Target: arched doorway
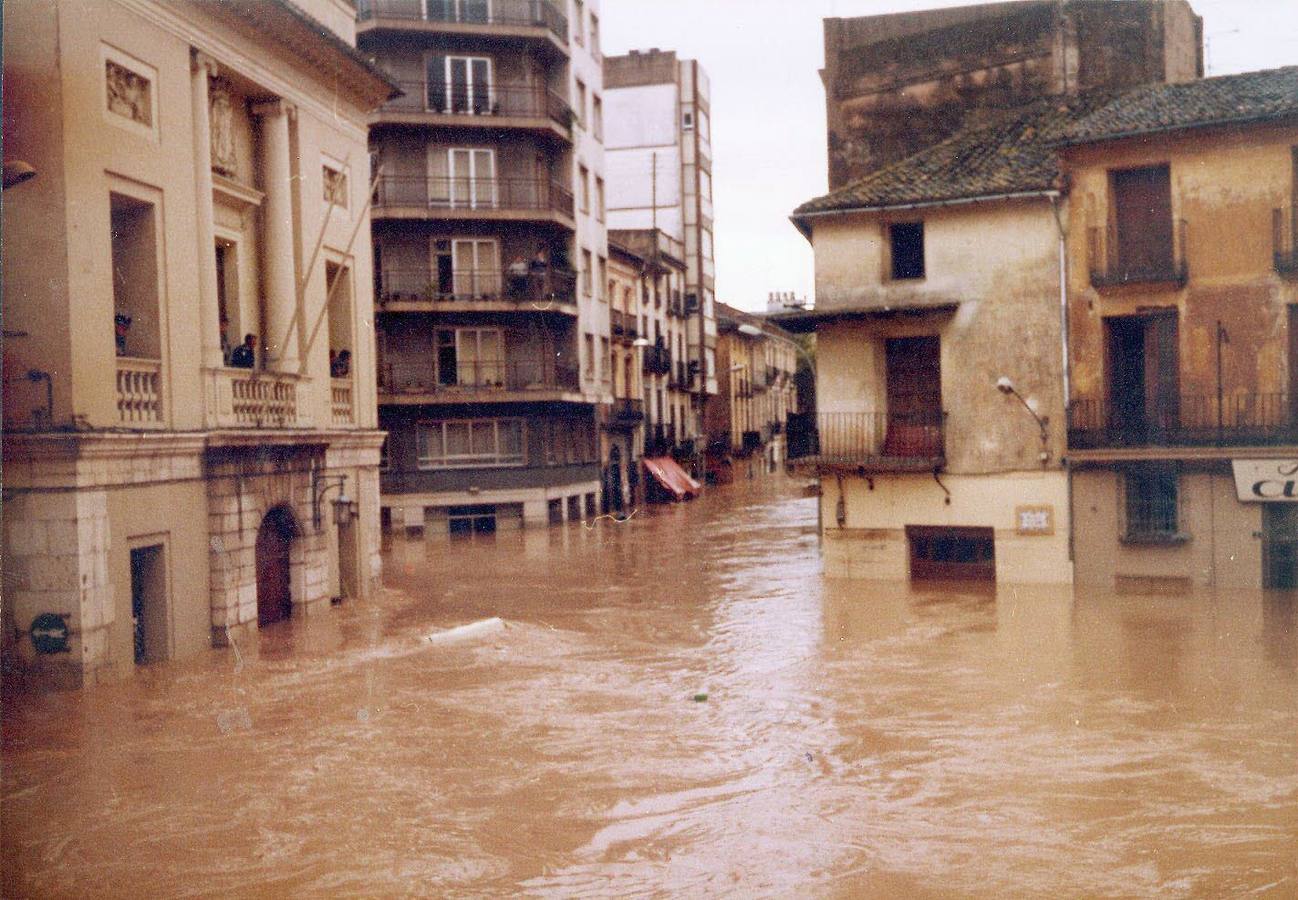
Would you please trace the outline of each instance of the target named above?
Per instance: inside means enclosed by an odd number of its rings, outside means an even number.
[[[284,506],[277,506],[268,512],[261,523],[256,540],[257,603],[259,627],[287,619],[291,616],[292,604],[290,582],[290,551],[293,540],[299,536],[300,531],[291,510]]]

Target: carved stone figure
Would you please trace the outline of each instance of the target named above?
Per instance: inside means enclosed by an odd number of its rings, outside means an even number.
[[[209,92],[211,149],[212,168],[214,172],[227,177],[236,178],[238,165],[234,135],[234,108],[229,87],[219,79],[212,79]]]
[[[126,118],[148,127],[152,127],[151,85],[148,79],[109,59],[106,64],[107,104],[109,110]]]

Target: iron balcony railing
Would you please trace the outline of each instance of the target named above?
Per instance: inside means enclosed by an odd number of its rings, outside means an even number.
[[[651,346],[644,349],[643,370],[646,374],[663,375],[670,373],[672,366],[670,354],[666,347],[658,346]]]
[[[613,309],[610,313],[610,325],[613,336],[623,338],[627,340],[635,340],[638,336],[638,321],[635,315]]]
[[[614,401],[611,412],[614,421],[625,423],[634,423],[644,420],[644,403],[642,399],[620,398]]]
[[[944,414],[938,410],[902,413],[822,413],[814,418],[814,428],[801,427],[798,441],[790,440],[789,457],[807,465],[837,466],[875,470],[919,470],[940,467],[945,461]]]
[[[396,81],[405,94],[387,102],[381,109],[392,112],[418,112],[436,116],[476,116],[490,119],[506,117],[523,118],[548,118],[566,129],[572,125],[573,113],[567,102],[555,92],[542,87],[504,84],[471,86],[461,83],[448,84],[436,81]]]
[[[399,302],[410,303],[501,301],[542,304],[575,302],[576,274],[568,271],[549,269],[519,273],[498,269],[457,270],[447,274],[439,274],[423,268],[391,268],[380,273],[378,301],[380,305]]]
[[[1275,270],[1280,274],[1290,276],[1298,274],[1298,214],[1298,203],[1289,209],[1273,209],[1273,256]],[[1286,229],[1286,218],[1289,222]]]
[[[568,20],[555,5],[547,0],[357,0],[357,20],[362,22],[377,19],[394,19],[450,23],[455,24],[545,27],[564,44],[568,44]]]
[[[452,371],[439,373],[430,367],[420,368],[411,359],[401,363],[387,360],[380,370],[380,389],[387,393],[441,394],[472,393],[486,391],[519,392],[532,391],[579,390],[579,377],[576,368],[552,364],[547,361],[509,362],[488,360],[459,363]]]
[[[378,180],[374,198],[375,207],[416,207],[434,210],[461,210],[467,213],[482,211],[553,211],[572,217],[574,213],[573,194],[555,181],[531,178],[480,178],[427,176],[419,177],[384,176]]]
[[[1079,450],[1133,447],[1173,447],[1268,446],[1298,443],[1298,397],[1281,393],[1241,394],[1224,394],[1219,404],[1216,396],[1190,395],[1124,404],[1095,399],[1075,398],[1068,411],[1068,442],[1070,448]]]
[[[1112,227],[1103,229],[1096,226],[1088,228],[1088,259],[1092,286],[1098,288],[1147,283],[1173,283],[1182,287],[1188,280],[1186,245],[1188,228],[1185,219],[1174,221],[1170,242],[1162,251],[1158,258],[1150,259],[1147,254],[1136,254],[1118,240],[1116,229]]]

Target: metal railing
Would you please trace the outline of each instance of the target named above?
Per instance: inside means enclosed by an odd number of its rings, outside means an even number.
[[[644,403],[642,399],[618,398],[613,403],[611,411],[612,418],[616,421],[634,423],[644,419]]]
[[[1098,226],[1088,228],[1088,260],[1092,287],[1100,288],[1143,283],[1172,283],[1183,286],[1188,279],[1188,267],[1186,250],[1187,224],[1183,218],[1173,222],[1171,241],[1162,251],[1156,259],[1136,258],[1132,248],[1125,246],[1118,240],[1116,229],[1111,226],[1103,229]]]
[[[442,210],[485,211],[555,211],[571,217],[574,213],[572,192],[554,181],[532,178],[482,178],[427,176],[384,176],[378,180],[374,198],[375,207],[402,206]]]
[[[426,113],[430,115],[534,118],[548,118],[565,128],[571,127],[573,113],[567,102],[555,92],[544,87],[504,84],[473,86],[421,80],[396,82],[404,94],[385,103],[381,109],[385,111]]]
[[[1124,403],[1082,398],[1073,400],[1068,411],[1068,441],[1070,449],[1096,449],[1126,447],[1221,446],[1277,445],[1298,443],[1298,406],[1293,395],[1274,393],[1254,394],[1233,393],[1223,395],[1220,404],[1215,396],[1185,395],[1142,402]]]
[[[546,28],[564,43],[568,44],[568,20],[550,0],[357,0],[357,20],[362,22],[374,19],[397,19],[477,25],[528,26]]]
[[[1282,275],[1293,275],[1298,274],[1298,214],[1298,203],[1287,210],[1278,208],[1273,210],[1272,228],[1273,232],[1273,257],[1275,270]],[[1288,219],[1288,228],[1286,228],[1286,219]]]
[[[617,310],[610,310],[610,325],[613,336],[633,340],[638,339],[638,320],[635,315]]]
[[[116,388],[118,420],[122,425],[134,427],[156,427],[162,425],[161,379],[161,361],[157,360],[123,357],[117,357],[116,362]]]
[[[389,393],[456,393],[490,391],[532,391],[579,390],[579,378],[576,368],[562,366],[539,360],[519,363],[487,360],[459,363],[453,372],[443,373],[441,378],[432,367],[422,369],[409,362],[399,365],[392,361],[386,362],[381,371],[380,389]]]
[[[380,305],[396,302],[454,302],[493,301],[531,302],[540,304],[558,302],[575,303],[576,273],[553,269],[530,271],[524,274],[498,269],[458,270],[444,277],[422,268],[408,269],[394,268],[381,271],[378,301]]]
[[[815,428],[804,430],[797,447],[790,441],[790,458],[807,464],[886,468],[927,468],[940,465],[945,459],[944,430],[944,414],[937,410],[905,413],[825,413],[815,416]]]
[[[666,347],[660,346],[651,346],[644,349],[643,370],[646,374],[665,375],[671,372],[672,364],[670,353]]]

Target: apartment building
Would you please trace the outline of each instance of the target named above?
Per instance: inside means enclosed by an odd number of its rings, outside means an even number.
[[[787,459],[786,427],[789,414],[798,412],[796,377],[800,349],[794,336],[763,316],[751,314],[718,301],[718,394],[708,399],[705,411],[705,425],[708,443],[709,477],[720,484],[733,479],[735,460],[747,461],[747,475],[777,471]]]
[[[641,312],[645,305],[648,276],[646,260],[636,252],[618,242],[615,233],[608,237],[609,256],[608,289],[612,343],[608,368],[612,376],[612,403],[603,416],[601,453],[606,462],[604,470],[602,512],[619,513],[635,506],[642,497],[640,471],[644,448],[645,406],[642,369],[642,352],[648,341],[642,339]]]
[[[1180,592],[1200,586],[1290,589],[1298,587],[1298,271],[1294,238],[1298,227],[1298,67],[1133,90],[1080,121],[1064,137],[1061,150],[1072,192],[1068,220],[1068,330],[1072,393],[1067,430],[1073,491],[1077,581],[1123,588]]]
[[[558,522],[595,514],[602,485],[598,407],[611,402],[605,188],[602,143],[604,109],[597,2],[520,0],[426,2],[370,0],[358,5],[358,43],[405,91],[371,117],[370,149],[377,180],[373,216],[381,425],[389,433],[382,484],[385,524],[446,535]]]
[[[702,471],[702,413],[707,397],[717,393],[715,287],[713,229],[710,85],[705,71],[696,60],[679,60],[674,52],[654,50],[604,59],[608,130],[605,144],[608,163],[610,227],[621,230],[657,230],[683,245],[686,267],[684,289],[685,349],[676,359],[684,361],[692,403],[679,423],[678,443],[693,454],[695,471]]]
[[[382,434],[375,428],[366,116],[396,89],[355,50],[351,7],[335,0],[184,4],[103,0],[89,16],[84,4],[60,1],[6,5],[4,52],[6,176],[19,159],[36,172],[4,193],[4,658],[9,673],[69,688],[127,674],[139,665],[255,638],[257,627],[329,609],[331,598],[365,598],[379,577],[378,470]]]

